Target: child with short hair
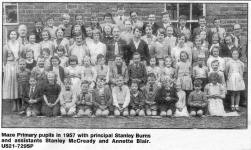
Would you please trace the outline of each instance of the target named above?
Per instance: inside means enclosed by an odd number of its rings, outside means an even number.
[[[155,57],[151,57],[150,60],[150,66],[148,66],[146,67],[147,73],[148,76],[150,73],[154,73],[158,81],[160,77],[160,72],[161,72],[160,68],[156,65],[157,61]]]
[[[169,116],[170,117],[174,113],[176,108],[175,105],[178,100],[178,97],[176,91],[173,86],[173,81],[168,78],[162,78],[161,81],[161,88],[158,90],[156,98],[157,105],[160,112],[160,116],[165,117],[165,116]]]
[[[219,48],[218,46],[214,46],[212,49],[211,55],[209,57],[207,61],[207,66],[209,67],[209,71],[212,71],[212,68],[210,64],[213,62],[211,61],[218,60],[219,64],[219,70],[223,72],[225,71],[225,60],[219,56]]]
[[[201,91],[202,87],[202,81],[200,79],[196,79],[194,82],[194,91],[192,91],[189,95],[188,100],[188,104],[190,111],[190,115],[192,116],[196,116],[196,115],[201,117],[202,115],[206,113],[207,103],[207,98],[205,93]]]
[[[69,66],[68,65],[69,58],[65,56],[65,48],[64,47],[60,45],[56,50],[56,55],[54,56],[58,56],[58,57],[60,61],[60,66],[64,68]]]
[[[123,76],[124,82],[127,83],[128,83],[129,78],[128,75],[128,69],[121,55],[117,55],[115,56],[115,60],[114,62],[110,68],[110,73],[109,71],[110,75],[109,74],[110,83],[113,85],[117,84],[116,83],[117,77],[119,76]]]
[[[64,84],[63,84],[65,76],[65,72],[63,67],[60,66],[60,61],[59,57],[55,56],[52,56],[50,60],[51,64],[51,71],[53,71],[57,76],[57,84],[61,86],[62,88]]]
[[[21,58],[18,61],[18,66],[19,66],[18,70],[16,74],[18,83],[18,94],[21,99],[20,107],[21,109],[19,113],[19,114],[23,114],[25,111],[25,101],[24,96],[25,98],[26,93],[28,93],[29,82],[30,74],[30,70],[28,69],[26,69],[26,60]]]
[[[172,67],[173,63],[173,59],[169,56],[168,56],[166,57],[165,58],[165,67],[163,71],[164,71],[164,76],[162,74],[161,79],[163,77],[168,77],[174,81],[176,76],[176,70]]]
[[[65,37],[69,40],[71,38],[72,34],[72,25],[70,23],[70,15],[66,13],[64,14],[62,14],[62,24],[58,26],[60,27],[57,28],[61,28],[64,29],[64,37]]]
[[[105,79],[101,77],[97,77],[97,82],[96,80],[97,85],[96,88],[93,93],[93,97],[94,107],[95,115],[98,116],[108,116],[111,110],[113,100],[112,97],[112,93],[108,85],[104,85],[106,84],[106,80]]]
[[[227,90],[230,91],[231,97],[231,107],[232,111],[237,110],[235,111],[239,111],[239,110],[240,92],[244,90],[245,90],[245,86],[243,78],[244,67],[244,63],[239,60],[239,54],[238,50],[233,50],[232,53],[232,59],[230,60],[229,61],[226,66],[226,75],[228,80],[227,81]]]
[[[48,48],[44,48],[43,50],[42,48],[42,55],[44,58],[44,67],[46,71],[50,70],[51,66],[50,59],[51,58],[50,51]]]
[[[34,61],[34,54],[32,50],[30,50],[26,52],[26,68],[31,71],[36,65],[37,63],[35,59]]]
[[[39,84],[36,79],[36,77],[32,76],[31,76],[29,80],[29,84],[27,92],[24,97],[25,102],[27,103],[26,106],[26,116],[28,117],[32,116],[36,116],[40,115],[41,111],[41,105],[43,98],[42,88]]]
[[[105,56],[101,54],[100,53],[97,57],[97,66],[96,64],[95,69],[97,74],[97,78],[98,78],[100,77],[105,79],[107,83],[109,82],[109,78],[110,66],[109,68],[106,64],[105,66]]]
[[[187,117],[189,116],[186,105],[186,93],[181,89],[181,85],[180,82],[177,82],[176,84],[176,88],[178,99],[178,100],[175,105],[176,106],[176,110],[174,114],[175,117]]]
[[[29,43],[25,45],[25,53],[30,50],[32,50],[34,55],[34,59],[37,60],[37,58],[40,54],[41,56],[41,45],[39,43],[35,43],[36,41],[36,35],[34,33],[30,33],[28,37]]]
[[[88,81],[84,80],[81,83],[81,92],[78,94],[77,99],[78,99],[77,102],[77,107],[78,111],[77,113],[77,117],[86,116],[92,117],[91,116],[93,112],[93,99],[92,94],[88,91],[90,83]]]
[[[57,28],[58,27],[54,26],[54,17],[53,16],[49,16],[46,20],[46,27],[44,29],[49,31],[51,36],[52,41],[53,40],[56,39],[56,35],[55,35]]]
[[[149,116],[156,116],[157,114],[157,106],[156,99],[157,93],[159,89],[160,88],[156,79],[156,77],[154,73],[150,73],[149,75],[148,73],[148,79],[147,83],[144,87],[142,91],[144,92],[145,98],[145,105],[146,115]]]
[[[224,86],[226,89],[226,85],[225,76],[223,72],[219,70],[219,61],[217,60],[215,60],[211,62],[212,72],[211,70],[208,74],[209,77],[211,75],[209,74],[216,73],[219,75],[219,81],[218,82]]]
[[[212,43],[209,47],[209,53],[211,53],[213,47],[217,46],[218,48],[219,46],[219,50],[221,53],[221,47],[219,34],[218,33],[214,33],[212,36]]]
[[[202,30],[199,35],[200,39],[201,37],[202,43],[202,47],[206,48],[207,50],[209,47],[209,43],[207,39],[207,32],[203,30]]]
[[[51,40],[51,36],[49,31],[47,30],[43,30],[42,33],[42,39],[44,39],[40,42],[41,48],[42,50],[46,48],[47,49],[49,49],[49,55],[53,56],[55,47],[54,48],[54,44]]]
[[[238,116],[240,115],[236,112],[232,112],[226,113],[224,109],[223,100],[221,100],[225,98],[225,91],[226,91],[222,85],[223,84],[219,84],[219,75],[216,73],[211,73],[209,77],[210,83],[207,84],[205,88],[205,92],[208,100],[208,109],[209,115],[214,116]]]
[[[204,55],[198,55],[198,60],[197,64],[193,67],[193,73],[192,75],[194,80],[199,79],[202,81],[202,88],[203,90],[208,81],[207,77],[208,73],[208,68],[209,67],[205,66],[204,60],[205,62],[205,58]]]
[[[70,77],[70,78],[72,82],[72,89],[74,93],[74,94],[78,94],[80,92],[81,82],[81,66],[78,65],[78,60],[77,56],[73,55],[69,57],[69,66],[65,68],[65,71],[66,77]]]
[[[145,102],[145,98],[143,92],[139,90],[138,82],[134,80],[134,82],[133,80],[131,84],[130,95],[131,93],[130,100],[129,108],[130,110],[130,116],[137,116],[135,115],[141,116],[145,116],[145,110],[144,106]]]
[[[34,67],[31,72],[31,76],[32,76],[37,79],[38,84],[44,83],[46,80],[46,73],[44,63],[45,65],[45,59],[44,57],[40,55],[39,57],[38,55],[37,62],[37,66]]]
[[[61,87],[56,83],[56,74],[54,72],[50,71],[49,71],[47,75],[47,78],[48,82],[44,84],[43,89],[43,97],[44,101],[42,103],[41,114],[45,116],[51,117],[53,116],[57,116],[61,113],[60,112],[59,95],[61,91]]]
[[[35,34],[36,38],[36,43],[38,43],[42,41],[42,35],[43,25],[43,21],[39,18],[37,18],[34,23],[34,29],[31,31]]]
[[[113,100],[113,105],[115,106],[114,113],[115,116],[121,116],[119,115],[127,116],[129,115],[128,108],[130,101],[130,91],[127,85],[125,84],[122,76],[118,76],[117,81],[117,83],[115,87],[114,86],[112,90]]]
[[[133,55],[133,63],[128,66],[129,83],[134,79],[135,79],[139,81],[139,85],[141,88],[142,84],[145,84],[147,79],[147,75],[146,68],[144,64],[140,62],[140,58],[141,58],[139,53],[137,52],[136,51]]]
[[[81,76],[81,80],[86,80],[90,82],[90,88],[94,88],[97,76],[97,73],[95,69],[91,64],[91,60],[90,57],[86,56],[85,58],[84,56],[83,62],[83,66],[81,66],[80,74]]]
[[[188,55],[185,51],[181,51],[180,56],[180,62],[177,63],[176,71],[177,77],[177,82],[178,80],[181,84],[181,88],[186,92],[187,95],[187,97],[193,88],[191,76],[192,76],[192,69],[191,64],[188,59]]]
[[[64,81],[64,89],[60,94],[59,98],[60,102],[60,111],[62,116],[72,116],[76,114],[76,100],[77,102],[76,94],[73,93],[71,87],[72,86],[71,79],[69,78],[65,78]]]

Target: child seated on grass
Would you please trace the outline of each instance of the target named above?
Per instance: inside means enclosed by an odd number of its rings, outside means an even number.
[[[26,115],[27,117],[40,115],[41,111],[41,103],[43,99],[43,94],[42,96],[41,88],[38,83],[36,79],[36,78],[31,76],[29,80],[29,84],[30,84],[28,88],[29,90],[27,91],[29,91],[24,98],[24,100],[25,100],[27,104],[25,105],[27,106],[26,109]]]
[[[202,81],[200,79],[196,79],[194,82],[194,91],[191,92],[188,98],[188,104],[190,111],[190,115],[193,116],[199,116],[201,117],[204,113],[205,115],[207,108],[206,110],[207,106],[207,100],[206,95],[205,93],[201,91],[202,87]]]
[[[64,81],[64,91],[61,92],[60,97],[59,96],[61,106],[60,108],[61,116],[71,116],[75,115],[76,111],[76,95],[72,92],[71,87],[72,86],[71,79],[69,78],[65,78]]]
[[[124,81],[122,76],[119,76],[117,79],[117,81],[116,86],[112,89],[113,101],[113,105],[115,106],[114,115],[117,116],[123,115],[124,116],[128,116],[129,114],[128,110],[128,106],[130,102],[130,91],[127,85],[124,84]]]
[[[156,116],[157,114],[157,109],[156,98],[159,87],[160,88],[157,81],[156,77],[154,73],[150,73],[148,76],[148,81],[146,85],[144,86],[143,90],[145,97],[145,103],[146,115],[149,116]]]
[[[138,83],[137,81],[133,80],[131,84],[130,100],[131,100],[129,105],[130,111],[130,116],[137,116],[135,115],[141,116],[145,116],[145,110],[144,106],[145,102],[145,98],[143,92],[139,90]]]
[[[106,84],[106,80],[104,78],[100,77],[98,77],[96,82],[97,84],[97,86],[93,93],[93,98],[95,115],[98,116],[107,116],[109,115],[112,104],[112,93],[108,85],[104,85]]]
[[[92,95],[89,90],[90,86],[90,82],[89,82],[85,80],[83,82],[82,80],[81,87],[81,91],[79,95],[77,97],[77,103],[76,101],[78,112],[76,117],[87,116],[91,117],[91,116],[93,112],[93,104]]]

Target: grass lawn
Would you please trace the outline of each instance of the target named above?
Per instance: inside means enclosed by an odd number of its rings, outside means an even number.
[[[18,115],[15,113],[11,113],[3,110],[2,117],[2,127],[12,127],[17,128],[22,127],[33,128],[37,128],[41,127],[46,128],[102,128],[230,128],[235,128],[242,129],[247,128],[247,109],[242,107],[240,112],[241,116],[237,117],[212,117],[208,116],[200,118],[196,117],[182,118],[169,118],[165,117],[163,118],[141,117],[117,117],[119,118],[113,117],[103,118],[97,117],[93,118],[85,117],[81,118],[57,117],[47,118],[49,117],[26,117]]]

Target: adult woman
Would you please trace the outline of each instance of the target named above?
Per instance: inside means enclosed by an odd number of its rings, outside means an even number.
[[[65,55],[68,55],[69,50],[69,46],[70,44],[68,39],[64,37],[64,32],[62,28],[58,28],[55,33],[56,35],[56,39],[54,39],[53,44],[54,42],[55,50],[57,50],[59,46],[63,46],[66,52]]]

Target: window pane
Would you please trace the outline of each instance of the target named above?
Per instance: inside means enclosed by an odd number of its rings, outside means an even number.
[[[185,15],[189,21],[190,17],[190,4],[188,3],[180,3],[179,6],[179,15],[182,16],[180,15]]]
[[[193,3],[192,6],[192,18],[193,20],[197,20],[199,16],[203,16],[203,4],[195,3]]]
[[[166,9],[168,13],[169,11],[170,17],[170,19],[173,20],[177,20],[177,4],[172,4],[174,3],[170,4],[166,4]]]

